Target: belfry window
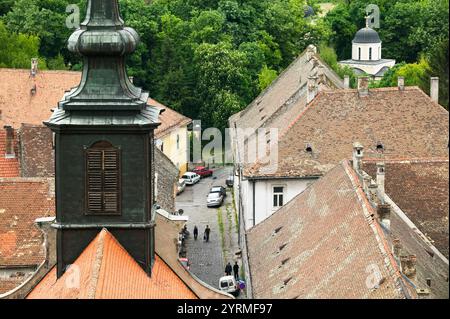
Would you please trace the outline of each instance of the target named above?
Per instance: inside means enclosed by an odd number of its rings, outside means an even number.
[[[86,204],[87,214],[102,215],[102,214],[111,215],[121,215],[120,196],[121,198],[120,175],[121,168],[120,161],[120,150],[114,147],[108,142],[102,141],[95,144],[86,150],[85,154],[86,160]]]

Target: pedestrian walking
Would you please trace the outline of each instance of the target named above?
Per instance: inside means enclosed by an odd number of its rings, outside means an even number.
[[[225,268],[225,272],[226,276],[231,276],[233,268],[232,267],[230,262],[228,262]]]
[[[236,280],[239,280],[239,267],[238,262],[235,262],[234,266],[233,267],[234,276]]]
[[[198,236],[198,229],[196,225],[195,224],[193,232],[194,236],[194,239],[197,240]]]
[[[204,233],[204,240],[207,242],[209,242],[210,233],[211,229],[210,230],[209,225],[207,225]]]

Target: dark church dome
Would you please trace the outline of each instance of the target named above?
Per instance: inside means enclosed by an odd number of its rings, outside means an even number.
[[[315,15],[314,9],[311,6],[307,5],[304,8],[304,13],[305,17],[310,17]]]
[[[367,27],[366,28],[360,29],[356,34],[354,40],[353,38],[353,43],[381,43],[380,37],[379,36],[377,32],[371,28]]]

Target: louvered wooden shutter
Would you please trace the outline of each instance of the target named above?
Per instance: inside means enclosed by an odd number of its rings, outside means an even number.
[[[113,148],[105,149],[97,149],[94,147],[86,151],[87,184],[86,189],[87,211],[91,214],[120,214],[120,155],[118,150]]]

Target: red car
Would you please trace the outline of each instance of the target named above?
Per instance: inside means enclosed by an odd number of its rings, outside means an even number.
[[[205,177],[209,177],[213,175],[213,171],[205,167],[201,166],[197,167],[191,172],[193,172],[197,174],[203,178]]]

